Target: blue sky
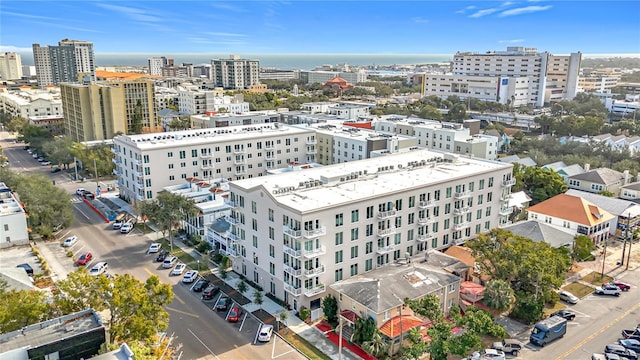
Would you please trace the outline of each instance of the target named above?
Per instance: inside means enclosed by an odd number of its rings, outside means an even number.
[[[1,0],[0,5],[0,51],[30,51],[32,42],[44,45],[56,44],[60,39],[69,38],[92,41],[97,53],[318,53],[451,54],[457,51],[477,51],[500,50],[508,46],[535,47],[558,54],[580,51],[586,54],[603,54],[640,53],[640,1],[510,1],[496,2],[474,1],[308,1],[300,0],[278,1],[217,1],[213,0],[131,1],[57,1]]]

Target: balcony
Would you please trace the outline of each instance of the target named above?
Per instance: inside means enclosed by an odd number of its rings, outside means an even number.
[[[142,164],[142,163],[139,159],[135,159],[132,161],[135,166],[141,166]]]
[[[304,291],[305,296],[310,297],[320,294],[326,291],[326,288],[324,284],[320,284],[312,288],[309,288],[305,289],[305,293]]]
[[[379,219],[383,219],[395,216],[396,215],[396,211],[394,210],[388,210],[390,211],[380,212],[377,215],[377,216]]]
[[[397,232],[396,228],[389,228],[391,229],[387,229],[379,230],[378,232],[378,236],[381,237],[382,237],[394,234]]]
[[[113,175],[119,176],[123,174],[122,173],[120,170],[116,169],[115,169],[112,171]]]
[[[243,154],[245,153],[245,149],[243,148],[235,148],[233,151],[234,154]]]
[[[139,171],[137,171],[134,173],[137,178],[143,178],[143,173]]]
[[[118,154],[120,153],[120,150],[119,149],[115,147],[111,147],[110,149],[113,153]]]
[[[229,200],[228,200],[224,202],[226,203],[225,204],[232,208],[240,207],[234,202]]]
[[[499,210],[499,215],[502,216],[506,216],[510,215],[513,211],[512,212],[512,208],[508,207],[504,207]]]
[[[436,202],[435,200],[428,200],[426,201],[421,201],[418,203],[418,207],[422,209],[428,208],[434,206]]]
[[[430,224],[434,222],[435,222],[435,218],[431,217],[425,217],[423,218],[419,218],[417,222],[418,222],[419,225],[425,225]]]
[[[210,153],[200,153],[200,158],[204,159],[211,158],[212,156],[212,154]]]
[[[239,222],[235,217],[228,215],[227,214],[224,218],[228,223],[232,225],[236,225],[240,223]]]
[[[303,250],[303,254],[305,258],[314,258],[326,254],[326,247],[324,246],[320,246],[319,248],[308,250]]]
[[[379,247],[376,250],[377,254],[381,254],[380,255],[388,253],[393,251],[397,248],[396,247],[395,245],[387,245],[389,246]]]
[[[134,182],[135,188],[140,189],[144,189],[144,183],[140,182],[136,182],[135,183]]]
[[[283,252],[295,258],[300,258],[302,255],[302,251],[300,250],[296,250],[286,245],[284,245],[283,248]]]
[[[307,138],[306,140],[306,144],[309,145],[316,145],[317,143],[317,139],[311,139]]]
[[[465,214],[471,212],[471,208],[469,207],[462,207],[464,208],[460,208],[454,209],[454,214],[456,215],[460,215]]]
[[[272,143],[265,143],[264,148],[265,149],[274,149],[275,147],[276,146]]]
[[[121,162],[118,158],[114,158],[113,157],[112,162],[117,165],[121,163]]]
[[[226,231],[225,233],[225,237],[230,240],[234,241],[238,240],[238,237],[234,233],[230,231]]]
[[[301,295],[302,293],[302,289],[300,288],[296,288],[291,285],[284,283],[284,290],[296,297]]]
[[[201,169],[205,170],[208,169],[212,169],[213,167],[213,165],[211,163],[201,164]]]
[[[242,165],[246,164],[246,159],[242,158],[238,159],[237,157],[234,161],[234,164],[237,165]]]
[[[467,198],[472,196],[472,192],[467,190],[468,191],[458,192],[454,193],[454,198],[457,199],[462,199]]]
[[[246,169],[242,168],[244,169],[236,169],[235,172],[236,175],[245,175],[247,173]]]
[[[287,225],[283,225],[283,233],[291,237],[296,238],[296,239],[301,237],[302,236],[302,232],[301,230],[297,230],[292,228]]]
[[[239,257],[239,254],[233,249],[227,248],[227,250],[220,249],[220,253],[223,255],[227,255],[231,257]]]
[[[426,242],[434,238],[434,235],[430,234],[427,234],[423,235],[418,235],[416,239],[419,242]]]
[[[316,150],[315,147],[307,147],[306,150],[306,155],[314,155],[316,154]]]
[[[468,228],[472,225],[471,224],[470,222],[463,222],[465,223],[455,224],[453,227],[453,229],[457,231],[457,230],[461,230],[467,228]]]
[[[323,226],[316,229],[308,230],[303,230],[302,233],[303,236],[308,239],[311,239],[326,235],[326,228],[327,227]]]
[[[296,269],[290,266],[285,264],[284,267],[284,272],[290,274],[291,276],[298,277],[302,275],[302,270],[300,269]]]
[[[510,186],[514,186],[516,182],[516,179],[509,179],[507,180],[503,180],[502,185],[506,187]]]
[[[270,153],[266,153],[265,158],[267,160],[275,160],[275,158],[276,158],[274,154]]]
[[[313,277],[324,273],[325,271],[325,267],[324,265],[320,265],[319,267],[312,269],[307,269],[303,271],[304,276],[309,277]]]

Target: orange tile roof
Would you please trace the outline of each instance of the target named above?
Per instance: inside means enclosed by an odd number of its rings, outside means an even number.
[[[570,221],[590,227],[602,223],[606,222],[614,218],[613,215],[584,199],[580,197],[564,194],[560,194],[540,203],[532,206],[527,209],[529,212],[533,212]]]
[[[148,74],[141,73],[123,72],[112,72],[101,70],[96,70],[96,77],[101,80],[103,79],[108,80],[136,80],[144,77],[149,78],[153,78],[158,76],[152,76]]]
[[[327,81],[327,83],[346,83],[346,80],[340,77],[335,77]]]
[[[380,331],[381,333],[390,338],[397,338],[400,334],[400,315],[392,318],[381,326]],[[402,315],[402,332],[407,333],[411,329],[420,326],[425,325],[426,322],[414,316],[408,315]]]
[[[473,267],[475,263],[475,259],[472,255],[470,248],[454,245],[445,250],[444,253],[447,255],[454,257],[462,262],[467,265]]]

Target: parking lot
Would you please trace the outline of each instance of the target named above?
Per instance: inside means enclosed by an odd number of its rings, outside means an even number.
[[[21,246],[19,247],[14,247],[2,250],[0,254],[0,263],[2,267],[9,267],[13,268],[20,264],[28,264],[32,267],[34,271],[34,275],[43,273],[37,258],[32,252],[30,246]]]

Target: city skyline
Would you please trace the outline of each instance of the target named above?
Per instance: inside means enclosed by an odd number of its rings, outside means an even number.
[[[89,1],[7,1],[0,3],[0,51],[31,52],[31,43],[52,44],[64,38],[93,41],[97,53],[251,53],[452,54],[458,51],[481,52],[504,49],[508,46],[532,47],[558,54],[580,51],[586,54],[640,54],[640,41],[636,41],[640,32],[640,2],[565,1],[559,2],[537,0],[492,2],[466,1],[375,1],[369,2],[357,1],[331,2],[309,1],[278,2],[256,1],[217,2],[189,1],[174,2],[158,1],[118,2]]]

